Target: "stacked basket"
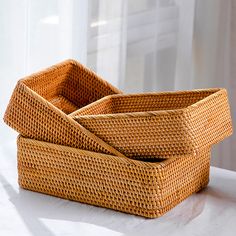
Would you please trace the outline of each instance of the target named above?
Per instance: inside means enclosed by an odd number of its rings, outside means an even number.
[[[117,89],[77,62],[72,60],[68,60],[41,72],[28,77],[19,81],[14,91],[4,117],[5,122],[21,134],[18,139],[18,164],[19,184],[23,188],[56,196],[152,218],[160,216],[193,193],[198,191],[207,185],[209,180],[210,150],[212,145],[222,140],[232,133],[232,127],[226,89],[210,89],[189,91],[124,95]]]

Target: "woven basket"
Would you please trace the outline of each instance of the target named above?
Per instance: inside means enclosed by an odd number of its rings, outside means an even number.
[[[203,149],[222,140],[232,133],[232,125],[229,106],[227,97],[227,93],[225,89],[206,89],[204,90],[199,90],[175,92],[169,92],[125,95],[119,94],[105,97],[75,112],[70,115],[80,124],[120,152],[128,157],[139,158],[154,158],[152,157],[167,158],[173,156],[177,157],[197,155]]]
[[[156,159],[151,162],[141,161],[91,152],[73,148],[25,138],[19,136],[18,141],[18,164],[19,184],[23,188],[64,198],[103,207],[151,218],[159,217],[171,209],[191,194],[200,190],[208,184],[209,174],[210,148],[205,149],[200,152],[197,157],[193,156],[188,158],[172,158],[165,160]]]
[[[120,91],[74,60],[68,60],[64,62],[20,80],[17,84],[5,113],[4,120],[6,123],[24,136],[36,139],[92,151],[123,156],[125,156],[84,128],[72,119],[68,114],[92,102],[110,94],[121,93]]]

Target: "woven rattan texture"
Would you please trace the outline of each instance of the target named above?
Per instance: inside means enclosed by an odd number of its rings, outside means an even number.
[[[146,162],[91,152],[54,144],[18,137],[18,162],[19,184],[23,188],[56,196],[81,202],[109,208],[150,218],[159,217],[193,193],[198,191],[207,185],[209,177],[210,148],[204,149],[197,157],[193,156],[188,158],[172,158],[157,162]]]
[[[123,155],[90,132],[85,129],[71,118],[68,114],[100,98],[110,94],[120,93],[120,91],[99,77],[94,73],[77,62],[72,60],[68,60],[43,71],[35,74],[19,81],[14,91],[4,117],[5,122],[24,136],[36,139],[69,146],[92,151],[123,156]]]
[[[232,134],[232,124],[226,89],[207,89],[205,90],[200,90],[176,92],[169,92],[131,95],[113,95],[105,97],[75,112],[71,115],[77,122],[120,152],[129,157],[136,158],[151,158],[156,157],[163,158],[167,158],[172,156],[181,157],[198,153],[203,149],[222,140]]]

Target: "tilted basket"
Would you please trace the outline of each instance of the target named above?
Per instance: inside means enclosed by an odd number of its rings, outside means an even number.
[[[152,157],[166,158],[174,156],[181,157],[191,155],[196,155],[203,149],[222,140],[232,133],[232,124],[226,89],[204,89],[202,90],[167,92],[126,95],[120,94],[107,96],[76,111],[70,114],[76,121],[88,130],[123,154],[136,159],[141,158],[154,158]]]
[[[170,158],[166,160],[155,159],[150,162],[134,160],[126,158],[91,152],[65,146],[19,137],[18,140],[18,165],[19,185],[23,188],[56,196],[63,198],[113,209],[150,218],[159,217],[174,207],[190,195],[202,189],[208,184],[209,178],[210,154],[210,148],[203,149],[195,156],[193,155],[188,158]]]
[[[20,80],[17,84],[5,113],[4,120],[7,124],[24,136],[36,139],[69,146],[92,151],[123,156],[122,154],[87,130],[75,121],[68,115],[78,109],[107,95],[121,93],[120,91],[102,79],[93,72],[74,60],[68,60],[40,72],[32,75]]]

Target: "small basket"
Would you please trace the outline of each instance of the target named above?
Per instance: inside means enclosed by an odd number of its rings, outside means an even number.
[[[197,154],[197,158],[193,155],[188,158],[172,158],[165,160],[156,159],[150,162],[134,160],[126,158],[113,156],[81,150],[65,146],[58,145],[26,138],[19,136],[18,141],[18,167],[19,185],[23,188],[81,202],[113,209],[124,212],[151,218],[159,217],[182,201],[193,193],[197,192],[206,186],[209,180],[210,154],[210,148],[203,149]]]
[[[120,91],[96,75],[96,74],[74,60],[68,60],[64,62],[51,67],[38,73],[32,75],[20,80],[17,84],[5,113],[4,120],[7,124],[24,136],[36,139],[92,151],[116,155],[119,156],[125,156],[107,144],[72,119],[68,114],[80,108],[105,96],[112,94],[121,93]]]
[[[203,149],[222,140],[226,137],[232,134],[232,124],[226,89],[205,89],[203,90],[183,91],[126,95],[117,94],[105,97],[75,112],[70,114],[77,122],[120,152],[128,157],[135,158],[154,158],[152,157],[166,158],[174,156],[181,157],[191,155],[196,155]]]

